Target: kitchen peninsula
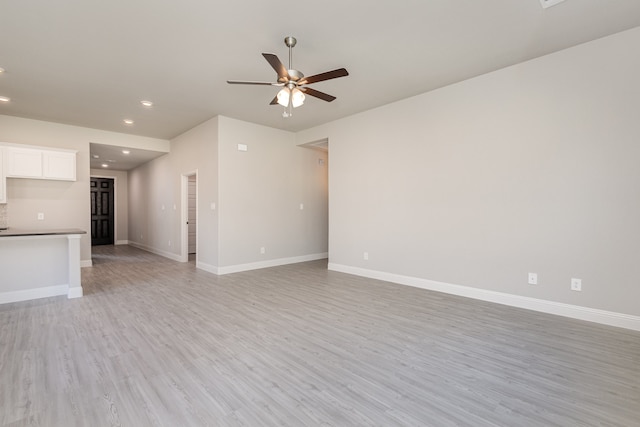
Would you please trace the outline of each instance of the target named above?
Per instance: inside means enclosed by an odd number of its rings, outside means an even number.
[[[87,232],[79,229],[29,230],[11,229],[0,230],[0,303],[7,303],[61,295],[66,295],[70,298],[83,297],[80,272],[80,237]]]

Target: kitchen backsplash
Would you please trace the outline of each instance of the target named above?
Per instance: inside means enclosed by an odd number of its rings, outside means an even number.
[[[7,226],[7,210],[8,212],[7,204],[0,204],[0,228],[6,228]]]

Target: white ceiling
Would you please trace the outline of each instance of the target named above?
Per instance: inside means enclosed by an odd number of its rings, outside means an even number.
[[[132,169],[153,159],[166,154],[166,152],[139,149],[135,148],[127,148],[120,146],[113,146],[104,144],[90,143],[90,169],[128,170]]]
[[[0,67],[7,69],[0,77],[0,94],[12,98],[10,103],[0,105],[0,113],[132,134],[169,139],[214,116],[223,115],[291,131],[297,131],[398,100],[610,34],[640,25],[640,0],[569,0],[543,10],[539,0],[326,0],[322,2],[301,1],[287,4],[260,0],[229,2],[206,0],[161,1],[155,0],[15,0],[0,0]],[[288,119],[282,118],[282,107],[267,105],[277,92],[277,87],[227,85],[226,79],[275,80],[275,73],[260,54],[264,52],[276,53],[286,65],[289,57],[282,38],[290,34],[299,40],[294,52],[294,67],[309,75],[345,66],[351,76],[315,84],[314,88],[338,97],[332,104],[311,97]],[[138,103],[147,98],[156,104],[147,110]],[[125,118],[136,120],[133,126],[122,125]]]

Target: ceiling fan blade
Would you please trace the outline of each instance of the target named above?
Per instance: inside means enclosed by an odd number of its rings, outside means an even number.
[[[278,104],[278,100],[277,97],[278,96],[274,97],[270,103],[270,105],[276,105]]]
[[[266,59],[276,72],[278,75],[278,82],[286,82],[290,80],[289,74],[286,68],[275,54],[266,53],[262,53],[263,57]]]
[[[333,96],[316,90],[308,87],[301,87],[300,90],[302,91],[306,94],[323,100],[329,102],[331,102],[337,98]]]
[[[304,85],[318,82],[332,79],[342,77],[350,75],[345,68],[338,69],[319,74],[308,77],[303,78],[298,84],[300,85]]]
[[[245,81],[231,80],[227,80],[228,85],[229,84],[235,84],[256,85],[263,85],[276,86],[280,86],[283,84],[269,82],[253,81]]]

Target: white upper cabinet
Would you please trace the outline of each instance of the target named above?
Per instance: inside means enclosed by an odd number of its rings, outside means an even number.
[[[42,178],[42,150],[28,149],[10,147],[6,149],[7,159],[7,168],[6,175],[7,177],[28,178]]]
[[[72,152],[43,151],[43,178],[46,179],[66,180],[75,181],[76,179],[76,153]]]
[[[76,152],[68,150],[57,150],[34,148],[28,148],[18,147],[14,145],[9,145],[4,147],[4,151],[6,158],[5,164],[6,170],[4,175],[8,178],[22,178],[43,179],[76,181]]]

